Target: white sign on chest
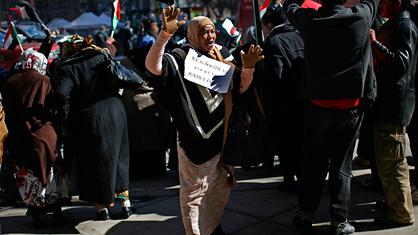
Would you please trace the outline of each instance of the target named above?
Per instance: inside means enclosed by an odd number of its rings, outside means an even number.
[[[233,67],[229,65],[197,53],[195,50],[191,49],[190,48],[185,60],[185,65],[184,78],[190,81],[207,88],[220,93],[227,93],[232,77],[234,71]]]

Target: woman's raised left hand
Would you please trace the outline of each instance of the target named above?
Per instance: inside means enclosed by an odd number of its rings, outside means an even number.
[[[256,64],[260,61],[264,59],[264,55],[262,55],[260,54],[264,51],[263,50],[258,44],[257,46],[251,45],[246,55],[244,51],[243,51],[240,52],[243,66],[243,68],[254,68]]]

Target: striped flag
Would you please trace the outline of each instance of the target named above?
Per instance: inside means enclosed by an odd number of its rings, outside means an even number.
[[[14,11],[18,14],[19,17],[23,19],[27,19],[40,23],[44,30],[48,29],[47,28],[41,19],[36,11],[33,7],[34,6],[32,0],[31,3],[30,3],[24,0],[20,0],[17,2],[17,6],[14,8],[9,8],[9,10]]]
[[[3,43],[2,48],[4,49],[8,49],[8,48],[13,42],[13,40],[16,40],[21,46],[21,43],[15,27],[13,22],[10,22],[10,24],[6,33]]]
[[[239,36],[240,32],[236,29],[232,22],[232,21],[227,18],[226,18],[222,25],[222,26],[230,36]]]
[[[112,22],[113,32],[117,27],[118,23],[121,18],[121,13],[120,0],[115,0],[113,3],[113,15]]]
[[[266,0],[262,6],[260,6],[260,17],[264,17],[263,16],[265,13],[270,3],[270,0]]]
[[[31,19],[25,8],[26,7],[17,7],[13,8],[9,8],[9,10],[14,11],[18,14],[19,17],[23,19],[27,19],[31,20]]]

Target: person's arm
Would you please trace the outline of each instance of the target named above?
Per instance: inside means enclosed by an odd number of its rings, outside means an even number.
[[[380,0],[361,0],[359,4],[354,7],[356,7],[363,10],[365,13],[365,15],[369,17],[369,21],[370,25],[372,24],[374,20],[378,13],[379,3],[380,5]]]
[[[264,59],[264,56],[262,55],[261,54],[263,50],[260,46],[257,46],[251,45],[249,49],[247,54],[245,54],[244,51],[240,51],[242,62],[241,81],[239,90],[241,94],[248,90],[253,80],[254,68],[256,64],[260,61]]]
[[[164,52],[165,47],[172,36],[185,22],[184,20],[177,21],[177,19],[180,13],[180,9],[172,5],[167,8],[163,9],[162,14],[163,24],[162,29],[156,41],[152,46],[150,50],[147,55],[145,63],[146,67],[152,74],[157,75],[162,75],[162,60]]]
[[[51,34],[49,30],[46,29],[45,31],[46,35],[46,38],[43,40],[41,45],[39,49],[39,53],[43,54],[48,59],[50,53],[53,45],[53,42],[51,38]]]
[[[73,77],[67,69],[63,69],[61,68],[58,72],[59,76],[59,80],[56,91],[59,105],[58,109],[58,116],[62,119],[67,119],[69,114],[70,106],[71,94],[74,87],[74,82]]]
[[[317,11],[313,9],[302,9],[301,6],[303,4],[304,0],[286,0],[284,3],[283,7],[287,17],[290,23],[296,28],[300,31],[303,32],[304,25],[308,17],[315,12]]]
[[[123,65],[118,63],[109,57],[108,60],[110,64],[110,66],[106,66],[107,71],[106,72],[115,77],[115,79],[111,80],[115,82],[110,86],[114,86],[120,88],[128,88],[135,89],[137,88],[144,83],[144,82],[140,76],[135,72],[134,71],[127,68]]]
[[[157,75],[161,75],[162,73],[162,61],[165,48],[172,35],[162,30],[159,35],[156,41],[151,47],[146,57],[145,64],[146,67],[152,74]]]
[[[114,38],[113,37],[109,37],[105,42],[104,44],[104,48],[107,49],[112,57],[113,58],[115,57],[117,50],[116,46],[115,45],[116,42]]]
[[[414,58],[417,45],[417,40],[418,34],[410,24],[403,24],[400,28],[396,42],[392,44],[390,48],[378,41],[372,30],[371,31],[371,35],[372,45],[376,58],[381,61],[386,65],[392,67],[392,71],[396,72],[396,74],[401,75],[407,73],[411,64],[412,59]]]

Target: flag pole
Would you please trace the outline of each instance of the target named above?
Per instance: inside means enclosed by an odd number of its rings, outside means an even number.
[[[262,29],[261,24],[259,5],[258,0],[253,0],[253,14],[254,20],[255,34],[256,44],[258,45],[262,45],[263,41]]]
[[[21,50],[22,53],[24,51],[21,43],[19,39],[19,35],[18,37],[17,32],[14,33],[16,33],[16,39],[18,43]],[[16,29],[14,24],[13,21],[10,21],[11,26],[12,24],[12,29],[15,31]]]

